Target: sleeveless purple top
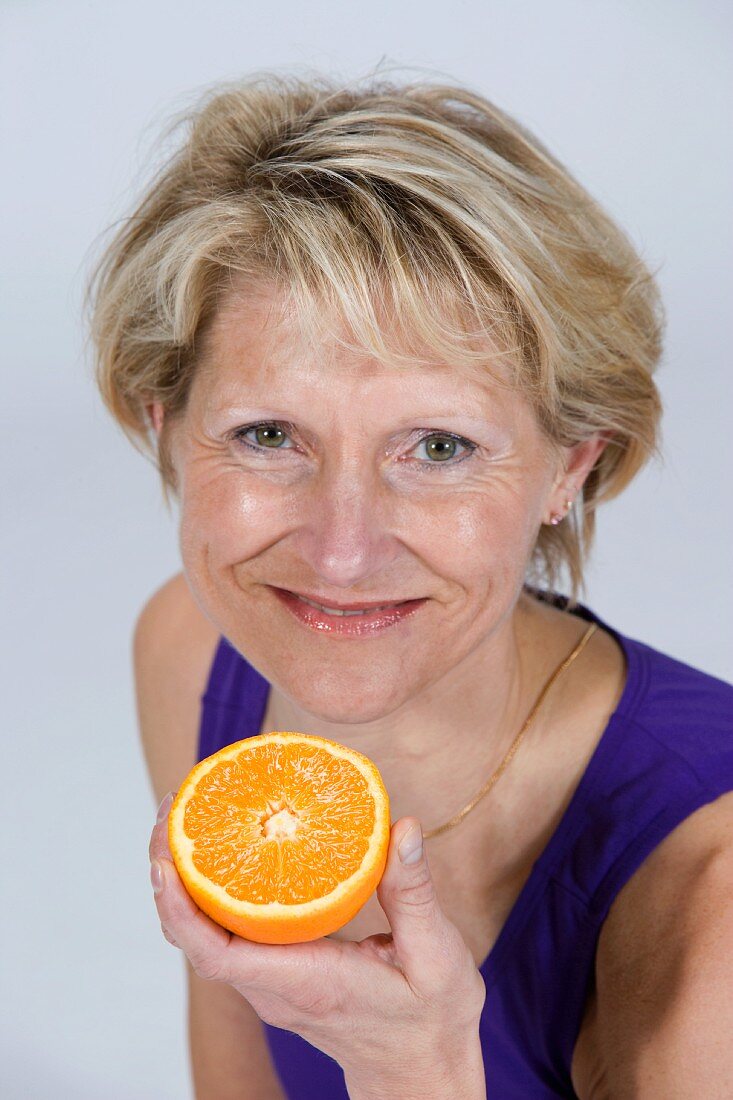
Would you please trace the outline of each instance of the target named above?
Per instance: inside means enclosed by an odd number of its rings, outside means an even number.
[[[615,897],[649,854],[688,815],[733,788],[733,686],[616,631],[581,603],[572,612],[609,632],[623,648],[627,664],[625,688],[555,832],[534,865],[490,953],[480,968],[487,992],[480,1028],[488,1095],[513,1100],[577,1097],[570,1076],[572,1054],[593,980],[596,947],[601,927]],[[270,688],[266,680],[222,637],[217,648],[202,703],[198,759],[202,759],[228,744],[259,733]],[[349,1100],[339,1064],[294,1033],[262,1023],[283,1089],[290,1100]],[[534,595],[565,609],[566,597],[536,590]]]

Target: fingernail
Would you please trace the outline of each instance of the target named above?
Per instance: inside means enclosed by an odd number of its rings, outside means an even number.
[[[150,874],[151,881],[155,895],[161,892],[164,886],[164,879],[163,870],[160,863],[156,860],[151,863]]]
[[[173,801],[173,793],[171,792],[165,795],[158,808],[157,813],[157,823],[161,822],[167,814]]]
[[[419,824],[410,829],[400,843],[398,850],[399,858],[404,865],[413,865],[420,861],[422,857],[423,847],[423,838],[421,826]]]

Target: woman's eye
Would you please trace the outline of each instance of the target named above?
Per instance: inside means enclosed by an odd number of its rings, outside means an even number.
[[[460,459],[461,452],[467,452],[461,457],[466,457],[476,449],[476,445],[467,440],[449,433],[433,433],[421,439],[417,446],[425,448],[424,454],[426,454],[430,464],[450,463],[458,454]]]
[[[238,429],[233,434],[233,438],[242,441],[247,446],[254,450],[269,449],[291,449],[285,445],[291,439],[281,425],[275,422],[266,422]]]

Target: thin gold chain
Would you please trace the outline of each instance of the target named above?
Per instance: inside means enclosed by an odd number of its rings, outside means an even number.
[[[555,671],[545,685],[519,733],[499,766],[479,792],[468,805],[443,825],[422,833],[425,839],[438,835],[459,823],[491,788],[499,778],[512,759],[548,692],[559,677],[580,654],[597,627],[597,623],[592,623],[574,649]]]

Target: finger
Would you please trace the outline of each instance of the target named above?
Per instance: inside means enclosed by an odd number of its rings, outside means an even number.
[[[155,901],[164,935],[183,951],[197,974],[205,980],[229,982],[246,998],[249,990],[264,990],[288,999],[312,995],[312,985],[330,985],[324,977],[341,957],[343,945],[324,941],[279,945],[261,944],[240,937],[223,928],[201,911],[186,890],[172,862],[161,858],[160,864],[164,880],[163,888],[155,894]]]
[[[152,861],[164,858],[172,861],[172,854],[170,850],[168,837],[167,822],[166,821],[156,825],[153,830],[150,838],[149,847],[149,859]]]
[[[418,849],[406,863],[400,859],[400,849],[404,852],[403,840],[419,830],[419,820],[413,817],[401,819],[392,826],[386,869],[377,888],[377,896],[389,922],[397,956],[411,982],[425,978],[426,970],[438,969],[439,964],[447,962],[451,951],[454,930],[440,908],[432,878],[425,854]]]
[[[231,957],[227,953],[233,935],[212,920],[200,910],[183,886],[174,864],[168,859],[162,858],[154,862],[153,867],[159,867],[162,878],[161,886],[153,895],[163,931],[187,956],[197,974],[207,980],[228,980]]]
[[[158,808],[156,823],[152,831],[149,846],[149,856],[151,860],[163,857],[172,859],[168,841],[168,816],[176,792],[169,792],[161,802]]]
[[[172,935],[168,931],[161,922],[161,930],[164,937],[167,941],[180,950],[180,946]]]

